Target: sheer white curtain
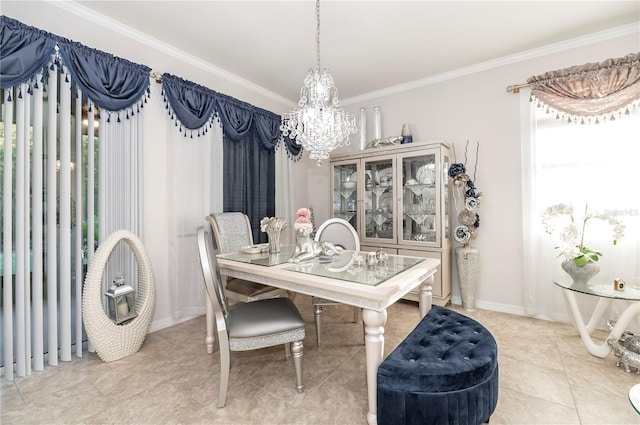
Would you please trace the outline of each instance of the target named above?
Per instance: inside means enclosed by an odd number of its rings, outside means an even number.
[[[521,106],[523,194],[525,308],[528,314],[560,321],[570,321],[560,290],[553,283],[553,279],[564,275],[555,247],[559,245],[558,235],[545,234],[541,221],[541,213],[547,207],[561,202],[574,206],[576,219],[580,221],[587,203],[590,212],[613,213],[626,225],[624,237],[616,246],[612,244],[612,229],[607,222],[595,220],[588,221],[584,245],[604,253],[599,262],[601,270],[597,278],[613,282],[614,278],[621,277],[629,284],[640,287],[640,198],[637,194],[637,149],[640,130],[640,111],[595,124],[576,124],[557,119],[529,101],[529,93],[521,93]],[[588,317],[596,301],[595,297],[581,296],[578,300],[584,318]],[[621,300],[613,305],[610,317],[615,319],[625,305]]]
[[[167,120],[167,133],[170,138],[169,144],[174,149],[167,157],[168,182],[166,187],[170,190],[168,207],[169,227],[169,279],[172,289],[171,303],[174,318],[178,320],[205,313],[205,292],[198,260],[196,229],[204,223],[205,216],[215,212],[223,212],[223,152],[222,129],[218,120],[205,135],[191,138],[180,133],[173,121]]]
[[[296,218],[297,209],[301,207],[296,208],[293,204],[292,195],[292,162],[288,155],[286,146],[282,143],[277,147],[275,160],[276,164],[275,198],[276,216],[285,218],[288,225],[281,237],[281,242],[289,244],[295,243],[295,238],[293,228]]]
[[[114,113],[109,121],[107,112],[102,112],[100,116],[99,135],[100,144],[99,155],[99,200],[98,204],[99,228],[99,239],[102,240],[115,231],[124,229],[129,230],[144,240],[143,227],[143,178],[144,174],[143,133],[143,113],[138,113],[118,122]],[[138,279],[137,265],[133,254],[129,246],[123,243],[116,246],[111,255],[103,277],[104,292],[112,285],[116,274],[124,273],[126,283],[137,289]]]

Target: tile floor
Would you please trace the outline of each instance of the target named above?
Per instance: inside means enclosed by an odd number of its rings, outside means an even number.
[[[203,316],[148,335],[141,350],[134,355],[116,362],[104,363],[94,354],[9,382],[2,380],[1,387],[1,424],[366,424],[365,414],[367,409],[362,325],[351,322],[352,310],[349,306],[325,307],[324,346],[316,347],[311,303],[309,297],[299,295],[295,300],[308,323],[304,357],[305,392],[300,395],[295,392],[293,361],[284,361],[284,350],[279,348],[232,354],[231,378],[226,408],[216,409],[219,370],[217,351],[208,356],[204,344],[205,323]],[[500,313],[478,310],[467,314],[480,322],[494,334],[499,346],[500,388],[498,405],[490,424],[640,424],[640,417],[632,408],[628,400],[628,389],[640,380],[640,376],[616,367],[613,355],[601,360],[589,355],[572,326]],[[402,301],[390,308],[385,333],[387,354],[419,321],[418,304]]]

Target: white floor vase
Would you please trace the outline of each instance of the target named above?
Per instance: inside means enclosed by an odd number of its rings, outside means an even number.
[[[467,247],[456,247],[455,253],[462,303],[463,308],[469,311],[475,311],[475,304],[476,288],[479,277],[479,252],[477,248]]]

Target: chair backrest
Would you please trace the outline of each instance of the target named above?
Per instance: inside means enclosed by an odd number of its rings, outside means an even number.
[[[243,247],[253,245],[253,238],[249,219],[247,215],[241,212],[229,212],[225,213],[217,213],[211,214],[205,218],[210,224],[215,238],[214,243],[218,251],[223,254],[240,251]]]
[[[345,249],[359,251],[360,249],[360,241],[357,232],[351,224],[345,220],[340,218],[331,218],[321,224],[315,236],[315,241],[327,241],[332,243],[337,246],[341,246]]]
[[[220,274],[216,258],[217,251],[213,246],[210,224],[206,223],[205,225],[199,227],[197,233],[198,248],[202,272],[206,291],[214,310],[215,316],[219,332],[222,328],[226,331],[226,317],[229,311],[227,300],[222,287]]]

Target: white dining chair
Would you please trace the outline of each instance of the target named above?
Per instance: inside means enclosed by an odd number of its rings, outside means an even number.
[[[273,298],[229,306],[222,284],[216,257],[216,251],[213,246],[210,225],[208,223],[198,228],[197,235],[199,256],[206,290],[208,298],[213,307],[220,353],[220,382],[217,408],[225,407],[230,370],[230,352],[253,350],[284,344],[291,349],[284,352],[293,354],[296,379],[296,388],[298,393],[303,393],[303,340],[305,336],[305,322],[292,300],[288,298]]]
[[[340,218],[331,218],[322,223],[318,229],[315,236],[315,241],[326,241],[348,250],[360,251],[360,241],[357,233],[353,226],[345,220]],[[323,318],[323,306],[341,305],[341,303],[318,297],[312,297],[312,302],[314,309],[314,313],[316,328],[317,345],[320,346],[321,342],[321,330]],[[354,306],[353,311],[354,314],[353,319],[354,323],[358,323],[359,317],[358,308]]]
[[[212,239],[213,246],[222,254],[240,251],[244,247],[253,245],[253,238],[249,219],[247,215],[241,212],[226,212],[224,213],[214,213],[207,216],[206,220],[211,227],[212,231],[209,235]],[[242,279],[222,276],[222,284],[225,294],[231,303],[245,303],[265,299],[287,296],[287,292],[281,289]],[[205,341],[208,353],[212,353],[214,344],[214,322],[212,305],[207,301],[206,311],[207,333]]]

